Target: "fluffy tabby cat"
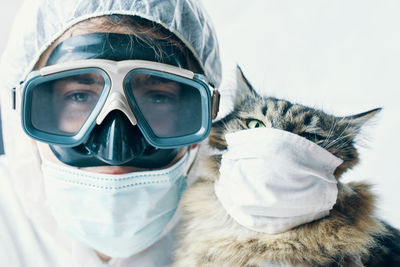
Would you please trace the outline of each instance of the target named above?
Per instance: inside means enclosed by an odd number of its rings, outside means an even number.
[[[213,182],[219,177],[219,167],[221,156],[213,155],[202,161],[202,168],[208,170],[185,193],[182,201],[184,216],[180,241],[174,266],[190,267],[201,266],[229,267],[240,266],[252,267],[261,266],[400,266],[400,235],[398,231],[375,217],[374,212],[375,196],[371,193],[369,184],[355,182],[346,184],[338,182],[338,194],[337,201],[329,216],[316,221],[299,226],[283,233],[271,235],[253,231],[242,227],[228,215],[215,196]],[[336,117],[315,109],[274,98],[264,98],[258,95],[238,68],[240,89],[235,101],[234,111],[224,119],[215,123],[210,136],[209,144],[213,149],[226,150],[225,134],[253,127],[272,127],[298,134],[323,147],[344,161],[336,170],[334,174],[337,180],[347,170],[358,163],[358,154],[354,144],[354,139],[363,124],[381,109],[375,109],[358,115],[346,117]]]

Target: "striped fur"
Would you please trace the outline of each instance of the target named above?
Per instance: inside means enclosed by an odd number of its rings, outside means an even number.
[[[344,184],[338,181],[339,192],[337,202],[328,217],[300,226],[280,234],[271,235],[252,231],[237,224],[225,211],[214,194],[213,183],[219,176],[220,155],[199,159],[203,173],[194,185],[185,192],[182,202],[184,217],[180,239],[180,247],[177,251],[174,266],[243,266],[248,267],[265,266],[267,262],[304,266],[400,266],[400,236],[397,230],[375,218],[374,214],[375,196],[371,193],[369,184],[355,183]],[[267,126],[292,132],[308,139],[323,147],[344,161],[335,171],[335,176],[338,180],[342,174],[358,163],[358,154],[353,142],[363,124],[380,110],[378,109],[347,117],[336,117],[315,109],[274,98],[260,97],[247,81],[239,69],[239,93],[236,99],[234,111],[224,119],[214,124],[209,141],[210,146],[217,149],[226,149],[225,134],[248,128],[249,121],[257,120]]]

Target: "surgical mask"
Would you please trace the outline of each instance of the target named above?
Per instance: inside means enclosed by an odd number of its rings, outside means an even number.
[[[338,191],[337,182],[333,175],[334,171],[343,161],[316,144],[304,138],[292,133],[272,128],[255,128],[225,135],[228,149],[222,156],[219,179],[215,183],[215,194],[229,215],[241,225],[254,231],[272,234],[284,232],[295,227],[327,216],[335,203]]]
[[[218,92],[211,87],[203,75],[194,73],[186,69],[187,63],[181,52],[167,41],[159,41],[160,51],[131,35],[111,33],[92,33],[72,37],[60,43],[51,54],[46,67],[30,73],[21,86],[20,95],[23,128],[28,135],[37,140],[48,143],[58,159],[68,165],[82,167],[108,165],[125,165],[146,168],[159,168],[168,164],[177,154],[180,147],[198,143],[207,137],[210,130],[212,117],[215,117],[218,104],[217,98]],[[214,112],[210,109],[213,101]]]
[[[60,228],[85,245],[112,257],[127,257],[143,250],[155,243],[161,236],[175,213],[182,193],[186,185],[185,174],[191,161],[190,157],[187,152],[184,157],[170,167],[161,170],[136,172],[118,175],[111,175],[91,172],[43,160],[42,167],[44,178],[47,203]]]

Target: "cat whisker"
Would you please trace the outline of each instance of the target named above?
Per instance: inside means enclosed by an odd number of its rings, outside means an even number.
[[[343,135],[349,127],[350,125],[347,123],[345,127],[340,133],[338,137],[332,140],[331,141],[328,135],[328,138],[326,140],[330,142],[324,146],[326,149],[331,147],[336,144],[340,141],[340,142],[344,139],[353,135],[349,134]],[[336,121],[333,125],[334,126],[336,125]],[[341,144],[342,147],[345,144]],[[343,120],[342,118],[341,122]],[[331,128],[332,130],[332,127]]]
[[[324,147],[326,147],[330,144],[328,143],[327,145],[327,143],[330,139],[333,134],[334,130],[336,127],[336,121],[334,121],[328,132],[327,138],[322,142],[321,146]]]
[[[340,143],[340,146],[339,144],[338,148],[343,147],[343,146],[348,144],[351,140],[349,138],[347,141],[343,142],[344,139],[348,139],[347,138],[352,136],[351,134],[347,134],[345,135],[339,136],[336,138],[332,140],[329,140],[329,143],[324,146],[325,150],[326,149],[330,148],[338,143]]]

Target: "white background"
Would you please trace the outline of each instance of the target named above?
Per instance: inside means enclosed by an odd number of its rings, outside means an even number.
[[[219,39],[224,67],[224,93],[232,83],[235,65],[239,64],[252,84],[261,94],[274,96],[323,109],[327,112],[339,115],[349,115],[380,107],[384,108],[374,123],[366,127],[359,142],[364,145],[360,148],[361,160],[359,165],[345,175],[345,180],[366,180],[376,185],[374,191],[379,195],[378,213],[391,224],[400,227],[400,177],[399,173],[400,129],[400,108],[398,103],[400,95],[400,1],[394,0],[272,0],[202,0],[214,22]],[[12,19],[22,0],[0,0],[1,11],[0,22],[0,51],[4,49]]]

